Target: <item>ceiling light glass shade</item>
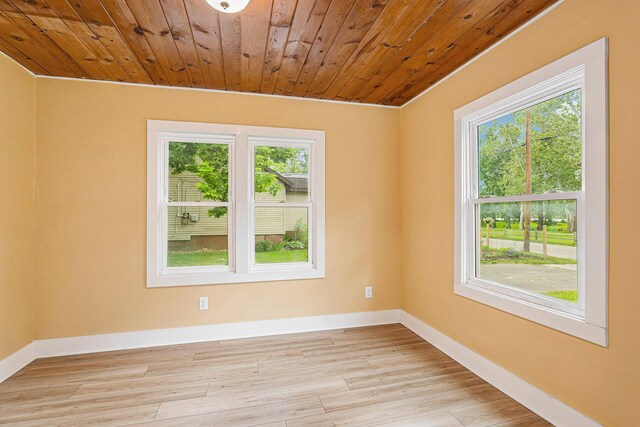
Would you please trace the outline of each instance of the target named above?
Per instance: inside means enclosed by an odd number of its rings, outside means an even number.
[[[206,0],[209,5],[215,9],[221,12],[226,13],[236,13],[244,9],[248,4],[252,0]]]

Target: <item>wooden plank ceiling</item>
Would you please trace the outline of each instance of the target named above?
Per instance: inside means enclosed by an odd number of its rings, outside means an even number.
[[[233,15],[219,13],[207,5],[205,0],[0,0],[0,50],[36,74],[102,80],[283,95],[399,106],[405,103],[554,3],[554,0],[252,0],[244,11]]]

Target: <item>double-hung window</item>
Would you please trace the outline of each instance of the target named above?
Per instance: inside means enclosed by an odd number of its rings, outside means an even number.
[[[149,120],[148,124],[147,265],[147,283],[148,287],[320,278],[325,275],[324,212],[324,132],[305,130]]]
[[[606,40],[603,39],[577,51],[455,111],[456,164],[455,273],[455,293],[596,343],[607,345],[607,185],[607,81]]]

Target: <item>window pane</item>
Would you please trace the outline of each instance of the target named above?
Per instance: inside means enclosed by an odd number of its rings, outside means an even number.
[[[255,207],[255,242],[256,264],[277,263],[308,262],[308,252],[308,207]]]
[[[493,203],[480,205],[478,220],[478,236],[481,242],[481,254],[477,277],[516,288],[572,302],[577,302],[578,291],[577,252],[576,242],[577,232],[576,203],[574,199],[557,201],[514,203]]]
[[[227,144],[217,144],[182,142],[169,142],[169,168],[170,172],[168,193],[169,201],[178,202],[188,202],[213,201],[224,202],[228,201],[229,187],[229,150]]]
[[[275,202],[304,203],[309,200],[309,152],[308,148],[294,147],[256,146],[254,154],[255,164],[255,202]]]
[[[228,265],[228,216],[226,207],[206,208],[208,207],[189,206],[191,207],[168,207],[168,267],[210,266],[221,265]]]
[[[529,194],[542,194],[554,192],[579,191],[582,189],[582,99],[581,90],[577,89],[525,109],[520,110],[483,124],[478,127],[479,177],[479,197],[503,196]],[[527,146],[530,146],[530,157],[527,156]],[[528,186],[527,170],[531,172]],[[530,135],[527,140],[527,127]]]

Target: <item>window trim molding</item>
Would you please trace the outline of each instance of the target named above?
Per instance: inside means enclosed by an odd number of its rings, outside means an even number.
[[[147,263],[146,282],[148,288],[161,287],[219,284],[311,279],[325,278],[325,131],[237,125],[154,120],[147,120]],[[161,250],[166,246],[163,242],[164,238],[163,204],[164,178],[159,162],[167,156],[161,151],[165,148],[164,135],[178,135],[213,140],[217,136],[234,138],[229,144],[230,173],[229,220],[229,268],[224,270],[218,269],[194,268],[192,274],[183,269],[164,272]],[[309,147],[312,161],[310,202],[314,210],[308,215],[315,219],[310,232],[314,235],[315,248],[309,252],[313,254],[312,261],[301,266],[286,264],[275,264],[262,268],[251,268],[250,258],[255,252],[251,249],[253,238],[250,233],[250,211],[252,193],[251,168],[253,162],[250,141],[251,137],[280,140],[289,139],[297,142],[304,141]],[[231,253],[236,254],[234,263]]]
[[[608,253],[608,86],[607,39],[603,38],[502,87],[454,111],[455,165],[455,223],[454,290],[456,294],[566,333],[606,347],[608,343],[607,309]],[[553,305],[544,306],[535,302],[541,297],[523,298],[526,292],[505,293],[484,285],[469,275],[469,255],[468,232],[474,233],[469,220],[474,195],[469,178],[476,170],[471,148],[471,126],[486,118],[490,119],[501,112],[507,113],[530,104],[535,97],[535,104],[561,91],[568,92],[582,78],[583,98],[583,192],[553,194],[552,198],[575,199],[579,205],[578,210],[584,212],[579,234],[578,258],[584,260],[578,267],[584,286],[584,312],[571,312]],[[537,197],[549,200],[549,195],[541,196],[512,196],[513,201],[533,200]]]

